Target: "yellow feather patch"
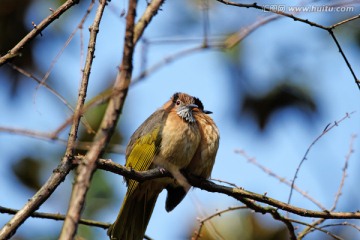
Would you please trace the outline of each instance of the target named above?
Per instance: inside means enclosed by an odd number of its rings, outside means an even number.
[[[147,134],[136,140],[130,153],[127,158],[126,162],[126,166],[131,168],[137,171],[144,171],[149,170],[150,165],[153,161],[153,159],[160,147],[160,143],[158,141],[158,136],[160,127],[156,127],[151,133]],[[130,195],[135,190],[139,183],[137,181],[129,179],[128,184],[128,188],[127,195]]]

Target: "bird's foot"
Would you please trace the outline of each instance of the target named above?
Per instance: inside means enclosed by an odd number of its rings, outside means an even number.
[[[159,170],[163,175],[166,171],[166,169],[161,167],[160,166]]]

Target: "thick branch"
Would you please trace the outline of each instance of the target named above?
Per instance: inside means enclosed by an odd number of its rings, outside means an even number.
[[[133,38],[134,44],[136,44],[141,37],[145,29],[152,19],[157,13],[161,6],[164,2],[166,0],[152,0],[149,4],[141,18],[138,21],[135,26],[134,33],[134,40]]]
[[[113,88],[113,93],[109,101],[104,117],[96,134],[91,148],[86,155],[83,162],[78,167],[78,172],[73,189],[66,220],[64,224],[60,239],[71,239],[75,235],[78,222],[80,218],[81,210],[84,204],[86,194],[88,190],[93,173],[96,168],[96,162],[99,157],[107,145],[114,131],[122,110],[132,75],[132,67],[133,53],[135,45],[134,37],[135,21],[137,1],[135,0],[130,0],[129,3],[126,20],[126,27],[122,61]],[[140,36],[146,25],[142,25],[137,28],[137,34]],[[154,14],[157,12],[153,9],[151,12]],[[107,3],[103,0],[102,4]]]
[[[95,16],[94,21],[90,29],[90,38],[89,40],[87,56],[78,97],[78,100],[69,136],[69,138],[65,156],[73,156],[73,152],[75,148],[76,142],[77,131],[79,126],[81,116],[81,112],[85,101],[87,90],[92,64],[94,57],[96,41],[97,35],[99,31],[99,27],[106,4],[106,0],[101,0]],[[79,173],[74,186],[71,197],[70,204],[68,210],[59,239],[73,239],[76,233],[78,223],[80,218],[80,214],[83,207],[84,198],[85,194],[80,191],[84,190],[86,192],[89,186],[89,182],[83,182],[81,178],[83,176]],[[91,177],[92,172],[90,172]]]
[[[216,184],[210,181],[193,176],[187,176],[189,183],[193,186],[209,192],[221,193],[227,195],[245,203],[250,200],[252,200],[270,205],[271,207],[264,208],[260,211],[263,213],[281,210],[293,213],[300,216],[317,218],[336,219],[360,219],[360,212],[339,212],[319,211],[315,211],[294,206],[277,200],[262,194],[259,194],[245,190],[241,188],[232,187]],[[157,169],[142,172],[138,172],[124,167],[111,161],[112,160],[98,159],[98,168],[122,175],[140,182],[151,179],[172,176],[168,171],[161,171]],[[251,208],[253,206],[247,206]]]

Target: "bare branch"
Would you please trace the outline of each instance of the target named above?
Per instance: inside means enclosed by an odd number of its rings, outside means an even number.
[[[244,150],[235,150],[235,152],[240,154],[249,162],[259,168],[270,176],[273,177],[277,179],[281,182],[291,187],[298,192],[303,196],[312,202],[316,205],[322,210],[325,211],[326,209],[326,207],[322,205],[322,204],[312,197],[306,192],[299,188],[297,185],[293,184],[287,180],[283,177],[278,176],[278,175],[269,169],[257,162],[255,158],[248,156]]]
[[[54,220],[61,221],[65,220],[66,215],[50,213],[35,212],[31,214],[30,217],[36,218],[49,219]],[[89,226],[97,227],[101,228],[106,229],[111,225],[110,223],[106,223],[92,220],[84,219],[80,219],[79,224],[81,224]],[[15,214],[19,211],[17,210],[0,206],[0,213]]]
[[[148,19],[142,24],[138,25],[136,30],[135,21],[137,1],[135,0],[130,0],[127,13],[126,22],[126,26],[123,56],[121,65],[113,87],[113,91],[104,116],[99,129],[95,136],[94,141],[83,162],[78,168],[78,172],[73,189],[67,214],[60,237],[60,239],[70,239],[75,235],[77,225],[85,199],[86,194],[89,187],[91,178],[96,168],[96,161],[102,153],[109,141],[113,133],[123,107],[132,75],[132,61],[135,44],[135,30],[138,37],[140,37],[148,22],[157,11],[154,7],[151,11],[146,10],[144,15],[152,16],[150,18],[146,17],[140,19]],[[99,10],[96,16],[97,21],[100,23],[101,15],[107,1],[103,0],[100,5]],[[154,1],[154,3],[159,3],[155,7],[160,7],[162,1]]]
[[[328,31],[335,43],[338,48],[338,49],[344,60],[354,79],[356,85],[357,85],[359,89],[360,91],[360,81],[357,77],[353,69],[344,52],[335,35],[334,34],[332,29],[329,29]]]
[[[291,14],[264,6],[258,5],[255,1],[255,3],[248,4],[238,3],[230,1],[224,0],[216,0],[219,2],[227,5],[239,7],[244,8],[252,8],[261,10],[266,12],[270,12],[287,17],[292,19],[295,21],[297,21],[305,23],[311,26],[313,26],[321,29],[328,30],[328,28],[327,27],[308,20],[309,19],[304,19],[297,17],[292,14]]]
[[[208,180],[189,175],[185,175],[191,185],[206,191],[211,192],[221,193],[229,196],[244,203],[244,199],[248,199],[246,203],[251,200],[266,204],[272,206],[258,210],[264,213],[281,210],[293,213],[300,216],[316,218],[339,219],[360,219],[360,212],[341,212],[319,211],[301,208],[276,200],[263,194],[259,194],[245,190],[241,188],[231,187],[216,184]],[[109,160],[103,159],[99,159],[97,163],[99,167],[104,170],[113,172],[138,181],[139,182],[152,179],[165,177],[169,177],[172,175],[167,171],[161,171],[157,169],[153,169],[142,172],[138,172],[124,167]],[[252,207],[247,205],[249,207],[253,209]]]
[[[342,118],[340,120],[336,121],[332,124],[326,126],[322,133],[312,142],[306,151],[296,170],[293,178],[288,200],[288,203],[290,203],[294,187],[295,181],[297,177],[299,172],[302,165],[307,159],[307,157],[311,149],[324,135],[330,131],[340,123],[351,116],[351,115],[355,113],[356,112],[352,112],[350,113],[346,113],[346,115]]]
[[[236,207],[230,207],[226,209],[218,211],[204,218],[200,219],[199,220],[199,227],[193,234],[192,240],[196,240],[201,239],[201,233],[203,226],[204,228],[205,223],[212,219],[213,218],[217,217],[221,217],[221,215],[225,213],[230,212],[237,210],[248,209],[248,207],[246,206],[238,206]]]
[[[27,77],[32,79],[43,86],[48,90],[64,104],[71,112],[75,112],[74,108],[70,105],[66,99],[54,89],[45,82],[43,83],[41,83],[41,80],[37,77],[31,73],[11,63],[6,63],[10,66],[15,70]],[[93,133],[94,131],[91,127],[89,123],[87,122],[86,118],[82,118],[81,120],[85,127],[89,133]],[[52,137],[52,138],[56,138],[58,134],[61,131],[56,131],[52,134],[48,134],[53,136]],[[91,8],[87,9],[90,10],[90,9]],[[62,127],[61,130],[63,129]]]
[[[348,162],[350,158],[353,153],[353,146],[356,136],[357,135],[352,135],[351,138],[350,142],[349,151],[345,158],[345,162],[344,164],[342,177],[338,189],[337,194],[336,192],[334,203],[330,211],[334,211],[335,210],[343,188],[347,174]],[[315,221],[312,224],[306,228],[299,234],[299,238],[301,239],[310,232],[314,230],[315,229],[314,227],[319,225],[323,223],[326,219],[319,219]]]
[[[101,0],[96,12],[92,26],[90,28],[90,36],[86,61],[82,78],[81,85],[78,96],[78,100],[70,132],[69,139],[66,151],[66,156],[73,156],[74,151],[75,147],[75,143],[81,115],[81,111],[84,105],[85,101],[91,68],[94,57],[97,35],[99,31],[99,27],[103,14],[106,4],[106,0]],[[76,233],[78,223],[80,218],[80,214],[82,209],[84,205],[84,200],[85,194],[89,186],[90,178],[92,174],[92,171],[89,172],[88,182],[83,182],[81,178],[83,176],[80,171],[80,170],[84,168],[79,167],[79,173],[75,181],[68,210],[60,235],[59,239],[73,239]],[[89,166],[91,170],[91,165],[89,165]]]
[[[152,0],[148,5],[145,11],[142,16],[138,21],[135,26],[134,31],[134,38],[133,40],[135,45],[141,37],[145,29],[152,19],[157,13],[164,2],[166,0]]]
[[[216,0],[219,2],[228,5],[244,8],[251,8],[258,9],[263,11],[275,13],[275,14],[290,18],[294,20],[294,21],[298,21],[317,28],[328,31],[338,48],[347,66],[350,71],[359,90],[360,90],[360,81],[357,77],[341,47],[338,41],[333,32],[333,29],[345,23],[356,19],[360,17],[360,16],[355,16],[333,25],[329,26],[329,27],[318,24],[307,19],[303,19],[295,16],[291,14],[264,6],[259,5],[255,2],[256,3],[248,4],[238,3],[230,1],[224,0]]]
[[[38,87],[44,84],[50,75],[52,70],[64,51],[70,43],[78,30],[81,29],[85,21],[89,15],[94,5],[94,1],[91,1],[89,6],[85,14],[78,25],[75,28],[70,35],[61,49],[55,57],[51,63],[47,71],[41,80],[41,82],[39,86]]]
[[[289,222],[290,220],[291,222],[303,225],[312,230],[317,230],[326,234],[327,235],[328,235],[335,239],[339,240],[343,240],[343,239],[327,230],[323,229],[323,227],[317,227],[317,225],[313,223],[309,224],[298,220],[292,219],[289,218]],[[306,235],[302,235],[302,233],[301,233],[297,235],[297,240],[301,240]],[[317,221],[322,221],[325,219],[320,219]],[[315,222],[317,222],[316,220]]]
[[[354,151],[354,142],[356,138],[356,135],[352,135],[351,137],[349,149],[348,153],[345,158],[344,166],[342,170],[342,176],[338,189],[337,193],[336,193],[334,202],[332,208],[329,210],[333,211],[335,210],[340,197],[342,195],[342,191],[347,175],[348,164],[351,157]]]
[[[40,23],[36,25],[36,28],[34,28],[15,46],[10,50],[9,50],[7,54],[1,57],[0,58],[0,66],[7,62],[11,59],[15,57],[20,56],[20,52],[23,47],[38,35],[50,24],[55,20],[58,18],[65,12],[80,1],[76,0],[67,0],[65,3],[60,6],[57,10],[53,11],[51,15],[46,18]]]
[[[328,28],[333,29],[334,29],[339,26],[349,22],[357,19],[360,18],[360,14],[349,18],[337,23],[332,25]]]
[[[30,215],[30,216],[34,218],[50,219],[53,220],[60,221],[64,221],[66,216],[61,214],[47,213],[39,212],[35,212]],[[102,222],[86,219],[80,219],[78,223],[84,225],[89,226],[96,227],[104,229],[108,229],[112,223],[108,223]],[[16,214],[19,210],[8,208],[7,208],[0,206],[0,213],[12,214]],[[150,237],[145,235],[144,239],[152,240],[151,239]]]
[[[65,161],[62,162],[57,168],[53,170],[53,174],[49,178],[36,193],[33,197],[29,199],[25,205],[8,221],[0,231],[0,239],[9,239],[16,231],[21,224],[35,211],[42,205],[55,190],[60,183],[64,180],[66,176],[70,171],[72,169],[73,165]]]

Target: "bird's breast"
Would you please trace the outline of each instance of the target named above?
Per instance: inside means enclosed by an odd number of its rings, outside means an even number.
[[[189,123],[178,117],[176,113],[172,114],[170,113],[166,121],[162,131],[162,135],[161,146],[157,159],[156,164],[166,166],[163,161],[169,162],[175,165],[181,169],[187,166],[194,155],[199,145],[201,136],[199,129],[196,123]]]
[[[209,178],[211,174],[214,164],[216,155],[219,145],[219,140],[220,136],[219,131],[213,120],[208,116],[204,114],[197,114],[195,117],[199,127],[201,135],[201,140],[198,148],[193,159],[186,169],[189,173],[205,178]]]

